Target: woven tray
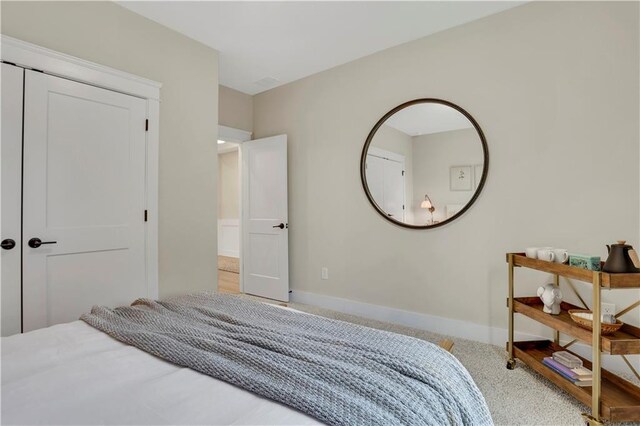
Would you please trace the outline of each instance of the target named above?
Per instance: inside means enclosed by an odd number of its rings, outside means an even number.
[[[574,322],[581,327],[589,330],[593,330],[592,319],[587,319],[575,314],[592,314],[592,312],[588,310],[569,310],[568,312]],[[616,324],[601,323],[601,335],[608,335],[616,332],[625,324],[616,318]]]

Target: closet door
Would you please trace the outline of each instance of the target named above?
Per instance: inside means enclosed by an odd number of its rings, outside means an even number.
[[[384,160],[384,204],[383,208],[388,214],[393,216],[396,220],[404,222],[405,187],[404,176],[404,166],[402,163],[392,160],[388,160]]]
[[[1,94],[1,171],[1,233],[2,246],[0,250],[1,256],[1,289],[0,293],[1,301],[1,335],[6,336],[21,332],[21,285],[20,281],[21,269],[20,253],[21,249],[21,189],[22,157],[22,120],[23,98],[23,78],[24,70],[18,67],[2,63]]]
[[[146,297],[145,242],[145,134],[146,100],[32,71],[25,71],[24,179],[23,183],[23,330],[28,331],[58,323],[76,320],[94,305],[114,306],[131,303],[136,297]]]
[[[367,185],[371,195],[377,204],[386,212],[388,216],[399,221],[405,221],[405,195],[404,164],[401,162],[369,154],[367,156],[366,169]]]
[[[372,197],[381,208],[385,208],[384,201],[384,180],[385,160],[376,156],[368,154],[367,156],[366,171],[367,184]]]

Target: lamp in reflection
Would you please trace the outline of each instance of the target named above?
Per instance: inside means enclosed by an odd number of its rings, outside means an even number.
[[[431,221],[427,223],[429,224],[434,224],[433,213],[435,210],[435,208],[431,200],[428,196],[429,195],[425,194],[425,198],[421,203],[420,207],[428,210],[431,216]]]

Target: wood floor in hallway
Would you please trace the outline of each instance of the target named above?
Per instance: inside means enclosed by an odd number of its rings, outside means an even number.
[[[221,293],[236,294],[240,294],[239,285],[239,274],[222,270],[218,270],[218,291]]]

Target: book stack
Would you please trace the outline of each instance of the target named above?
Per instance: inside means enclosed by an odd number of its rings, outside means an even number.
[[[570,368],[553,359],[552,357],[546,357],[542,360],[545,365],[558,373],[576,385],[582,387],[592,386],[592,371],[584,367]]]

